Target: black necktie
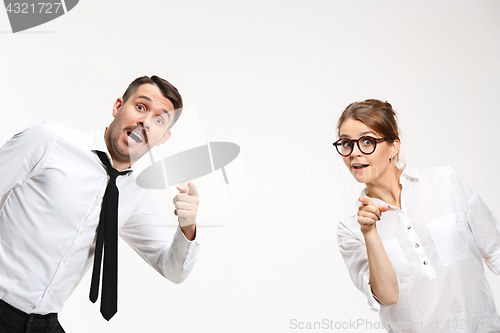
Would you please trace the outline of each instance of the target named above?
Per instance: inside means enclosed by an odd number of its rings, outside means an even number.
[[[117,266],[118,216],[118,189],[116,185],[116,178],[120,175],[124,175],[131,171],[124,171],[120,172],[113,168],[106,154],[100,151],[96,151],[99,158],[106,167],[110,178],[103,197],[97,234],[93,269],[90,293],[90,298],[91,302],[95,303],[98,297],[101,265],[103,249],[104,246],[104,255],[102,281],[101,304],[101,312],[104,318],[109,321],[117,311]]]

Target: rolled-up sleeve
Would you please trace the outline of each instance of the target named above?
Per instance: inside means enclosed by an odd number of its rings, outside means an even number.
[[[149,191],[144,191],[143,200],[138,208],[131,217],[120,230],[120,236],[147,262],[156,270],[166,278],[175,283],[181,283],[189,275],[193,268],[197,258],[200,246],[197,240],[189,241],[185,236],[179,226],[178,226],[173,238],[162,218],[158,214],[156,206]]]
[[[351,278],[356,287],[366,295],[369,308],[374,311],[380,311],[380,305],[371,290],[370,280],[369,267],[365,243],[358,238],[340,221],[337,232],[338,242],[339,249],[349,272]]]
[[[462,194],[467,208],[467,222],[472,233],[476,245],[487,266],[496,274],[500,274],[500,225],[485,203],[473,187],[471,186],[457,173],[454,170],[451,175],[451,179],[458,193]]]

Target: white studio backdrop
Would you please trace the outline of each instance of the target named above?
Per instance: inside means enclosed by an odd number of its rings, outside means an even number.
[[[48,118],[87,133],[110,123],[113,102],[137,76],[157,74],[178,86],[186,104],[196,108],[205,140],[238,143],[249,191],[238,205],[200,222],[198,234],[202,247],[196,268],[184,283],[176,285],[165,280],[138,257],[124,242],[120,243],[119,312],[109,323],[102,319],[98,306],[87,300],[91,274],[86,275],[65,306],[59,318],[67,332],[294,332],[292,322],[319,322],[379,321],[378,314],[367,309],[365,296],[354,287],[337,248],[336,231],[338,221],[351,211],[361,186],[354,181],[334,149],[336,121],[343,109],[353,101],[376,98],[389,101],[398,113],[402,135],[402,150],[405,161],[419,168],[450,164],[476,188],[499,220],[500,210],[495,198],[500,184],[498,138],[500,115],[498,96],[500,89],[500,3],[496,1],[371,1],[150,1],[83,0],[66,15],[32,29],[12,35],[6,12],[0,8],[0,61],[1,143],[22,130]],[[156,195],[167,224],[174,225],[176,220],[169,208],[169,194]],[[500,277],[487,272],[497,303],[500,308]],[[383,332],[360,328],[336,331]]]

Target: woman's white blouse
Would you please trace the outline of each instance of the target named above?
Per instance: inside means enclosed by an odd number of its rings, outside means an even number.
[[[407,164],[399,180],[402,186],[401,209],[393,206],[381,215],[381,220],[377,222],[377,229],[389,258],[395,269],[399,283],[399,299],[396,304],[389,306],[380,305],[371,293],[368,261],[364,239],[357,221],[358,201],[351,214],[340,222],[338,228],[338,244],[352,279],[357,288],[365,293],[370,309],[380,312],[381,320],[388,332],[500,332],[500,319],[495,307],[493,296],[485,276],[482,260],[496,274],[500,274],[500,225],[476,191],[450,167],[439,167],[419,170]],[[388,205],[382,200],[371,198],[375,204]],[[366,187],[359,196],[366,196]]]

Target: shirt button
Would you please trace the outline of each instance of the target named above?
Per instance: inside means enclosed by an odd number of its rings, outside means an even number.
[[[411,229],[411,226],[409,225],[408,224],[407,229]]]
[[[47,292],[48,293],[50,293],[52,289],[50,287]]]
[[[426,265],[429,263],[426,261],[424,261],[423,264]]]
[[[419,246],[419,244],[417,242],[415,245],[415,248],[418,248]]]
[[[95,206],[98,206],[98,201],[96,201],[95,204]]]
[[[65,259],[64,258],[63,263],[67,263],[67,261],[69,260]]]
[[[79,234],[82,235],[83,234],[83,230],[81,230]]]

